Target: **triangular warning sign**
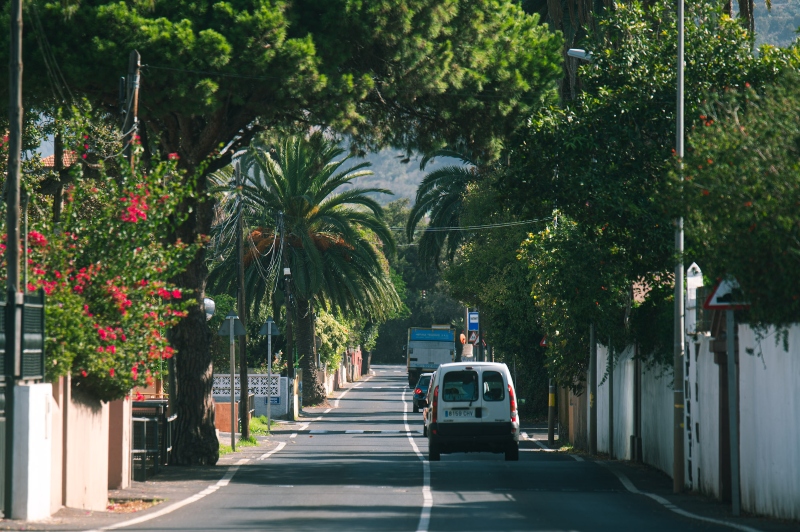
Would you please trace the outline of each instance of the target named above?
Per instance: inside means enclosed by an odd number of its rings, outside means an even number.
[[[735,310],[748,308],[751,305],[746,300],[738,283],[735,278],[729,277],[720,281],[715,287],[704,303],[703,308],[713,310]]]

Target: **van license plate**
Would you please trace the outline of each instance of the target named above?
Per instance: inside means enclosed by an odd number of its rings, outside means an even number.
[[[473,418],[474,414],[473,410],[445,410],[445,418]]]

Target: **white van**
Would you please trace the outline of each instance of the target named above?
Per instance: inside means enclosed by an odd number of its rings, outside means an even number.
[[[506,461],[516,461],[519,457],[519,423],[514,385],[508,368],[504,363],[482,362],[461,362],[441,365],[432,378],[429,387],[424,412],[424,432],[429,442],[429,461],[438,461],[441,453],[464,452],[487,452],[504,453]]]

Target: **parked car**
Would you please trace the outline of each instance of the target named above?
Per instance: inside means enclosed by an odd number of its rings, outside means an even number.
[[[433,373],[422,373],[420,376],[415,386],[412,402],[413,413],[417,413],[420,411],[421,405],[427,394],[430,381]]]
[[[430,461],[439,461],[441,453],[466,452],[485,452],[504,453],[506,462],[519,460],[519,423],[514,385],[506,364],[489,362],[460,362],[441,365],[432,377],[424,406],[424,422],[423,435],[427,436],[429,444],[428,457]]]

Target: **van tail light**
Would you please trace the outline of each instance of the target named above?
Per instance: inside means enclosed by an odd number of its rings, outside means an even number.
[[[509,383],[508,388],[510,403],[510,409],[511,421],[516,423],[517,419],[517,413],[516,400],[513,388]]]
[[[438,405],[438,394],[439,386],[437,385],[434,390],[433,394],[432,409],[431,419],[431,423],[437,423]]]
[[[414,391],[415,394],[417,395],[421,395],[422,393],[422,392],[421,388],[417,387]]]

